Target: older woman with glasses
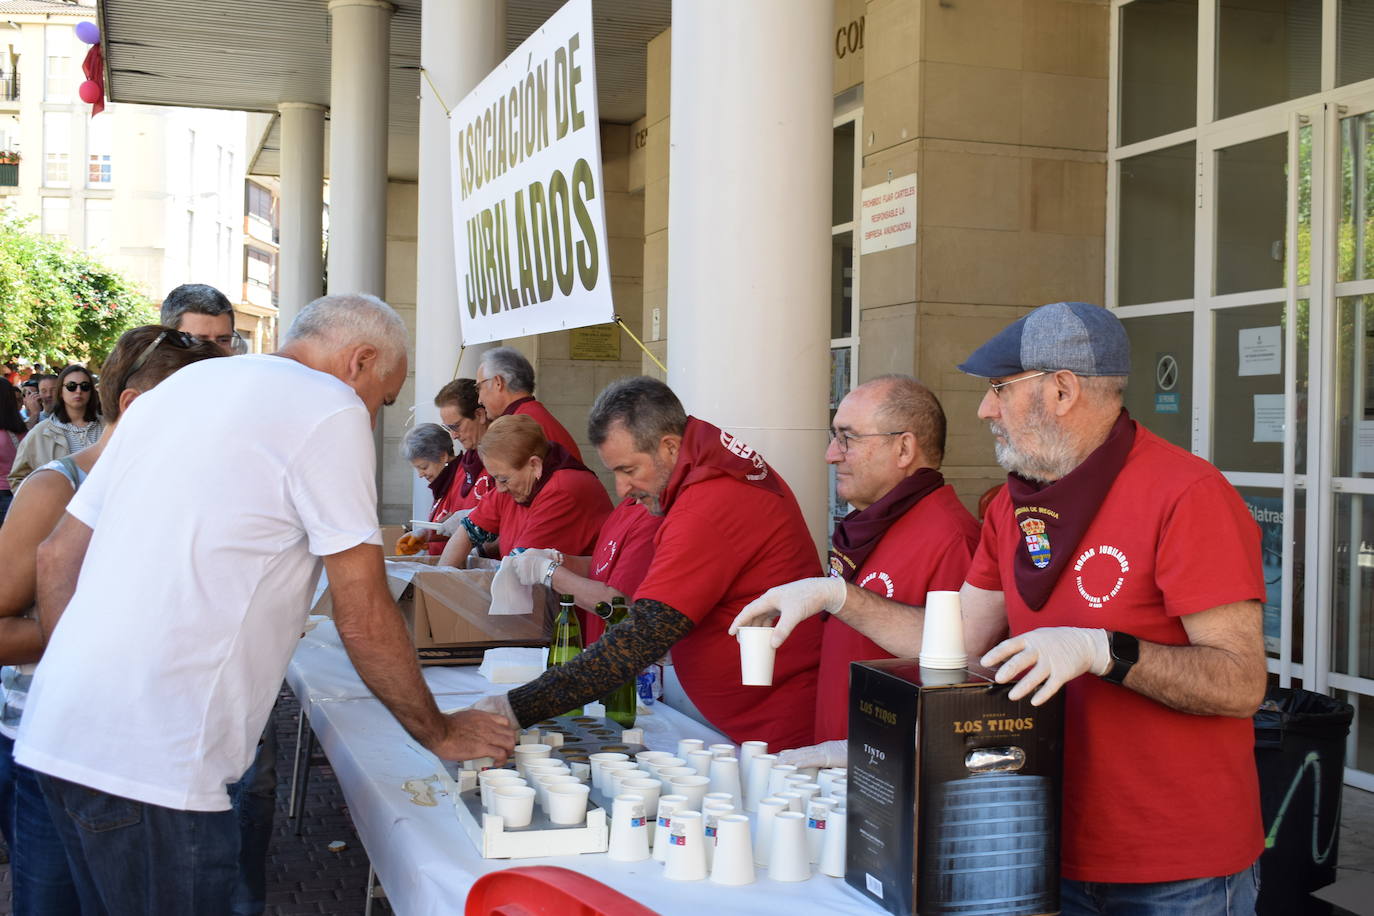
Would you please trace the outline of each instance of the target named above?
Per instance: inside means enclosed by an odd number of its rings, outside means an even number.
[[[99,426],[106,433],[92,446],[40,465],[17,491],[0,535],[0,554],[7,559],[6,575],[0,578],[0,664],[4,664],[0,685],[0,826],[10,843],[14,909],[20,913],[66,914],[80,911],[65,853],[33,772],[13,763],[12,750],[34,668],[43,651],[43,642],[33,610],[37,585],[36,558],[38,545],[52,532],[75,493],[102,454],[120,416],[135,398],[191,362],[220,356],[219,349],[160,326],[146,326],[126,331],[102,366],[108,385],[100,393],[108,423]],[[95,398],[78,387],[92,378],[85,370],[64,370],[61,406],[76,414]],[[84,394],[85,400],[70,398],[71,393]],[[65,385],[77,384],[77,392],[69,392]],[[96,425],[93,419],[83,429]]]
[[[9,473],[8,480],[13,491],[33,471],[58,458],[78,453],[98,442],[105,428],[96,391],[94,376],[82,365],[69,365],[58,376],[58,397],[49,418],[36,424],[20,445]]]
[[[402,441],[402,453],[416,471],[417,475],[427,483],[435,499],[427,520],[437,523],[445,521],[461,508],[460,483],[461,463],[454,457],[453,440],[442,425],[424,422],[409,430]],[[397,546],[398,553],[411,554],[426,546],[430,555],[439,556],[448,540],[447,536],[425,529],[402,537]]]

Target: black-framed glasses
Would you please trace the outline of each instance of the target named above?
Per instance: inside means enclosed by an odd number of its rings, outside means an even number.
[[[91,381],[75,382],[68,381],[64,385],[65,390],[69,392],[76,392],[78,389],[84,392],[89,392],[93,389],[93,385]]]
[[[842,455],[847,453],[853,440],[874,437],[885,437],[900,436],[904,434],[905,430],[886,432],[880,432],[864,434],[857,434],[843,430],[830,429],[829,434],[829,441],[837,445]]]
[[[200,341],[193,335],[179,330],[164,329],[137,357],[122,377],[118,391],[122,392],[127,386],[129,381],[145,364],[153,352],[164,340],[181,349],[189,349]]]

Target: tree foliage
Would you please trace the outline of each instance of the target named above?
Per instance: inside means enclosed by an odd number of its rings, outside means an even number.
[[[0,356],[25,358],[53,367],[77,361],[97,366],[113,347],[120,335],[130,327],[157,322],[157,310],[121,274],[69,246],[64,240],[39,235],[29,230],[27,219],[0,214]]]

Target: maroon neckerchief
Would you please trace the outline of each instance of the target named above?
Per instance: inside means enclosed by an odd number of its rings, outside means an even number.
[[[1015,473],[1009,474],[1007,486],[1014,513],[1013,517],[1021,533],[1021,549],[1017,549],[1013,564],[1014,577],[1018,592],[1031,610],[1038,611],[1043,607],[1065,568],[1070,565],[1079,543],[1125,463],[1135,439],[1136,425],[1124,408],[1104,442],[1067,475],[1047,485],[1040,486]]]
[[[712,424],[688,416],[675,466],[660,500],[661,511],[666,514],[680,492],[695,483],[721,476],[729,476],[748,484],[762,488],[777,495],[782,495],[783,489],[778,476],[757,451]]]
[[[549,448],[542,460],[542,472],[532,489],[528,498],[523,504],[527,506],[532,504],[544,486],[556,471],[568,469],[584,471],[588,473],[593,473],[583,464],[575,458],[561,445],[555,442],[548,442]]]
[[[849,581],[853,581],[871,553],[892,525],[926,496],[943,486],[943,475],[933,468],[921,468],[914,474],[905,478],[880,499],[864,509],[852,511],[834,527],[829,558],[830,572]]]
[[[452,465],[461,465],[463,473],[463,478],[459,485],[459,492],[462,497],[466,498],[477,481],[485,471],[483,463],[476,447],[465,450],[462,454]]]
[[[500,416],[508,416],[515,415],[519,407],[525,403],[537,400],[532,396],[525,396],[510,403]]]
[[[450,460],[444,468],[428,485],[436,501],[443,498],[459,468],[459,460]]]

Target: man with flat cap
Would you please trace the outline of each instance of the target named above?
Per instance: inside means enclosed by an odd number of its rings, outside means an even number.
[[[1077,302],[1043,305],[996,335],[958,367],[990,382],[978,415],[989,422],[999,463],[1009,471],[1008,484],[989,506],[979,546],[961,593],[968,649],[987,666],[996,666],[999,683],[1019,679],[1008,695],[1041,704],[1061,688],[1067,693],[1060,892],[1064,914],[1254,913],[1263,840],[1250,718],[1264,696],[1266,673],[1261,624],[1262,580],[1258,529],[1237,493],[1211,464],[1150,434],[1122,409],[1130,346],[1123,325],[1105,309]],[[778,613],[784,633],[811,614],[830,609],[895,655],[916,656],[920,648],[922,612],[832,580],[804,580],[771,590],[739,614],[736,626]]]

